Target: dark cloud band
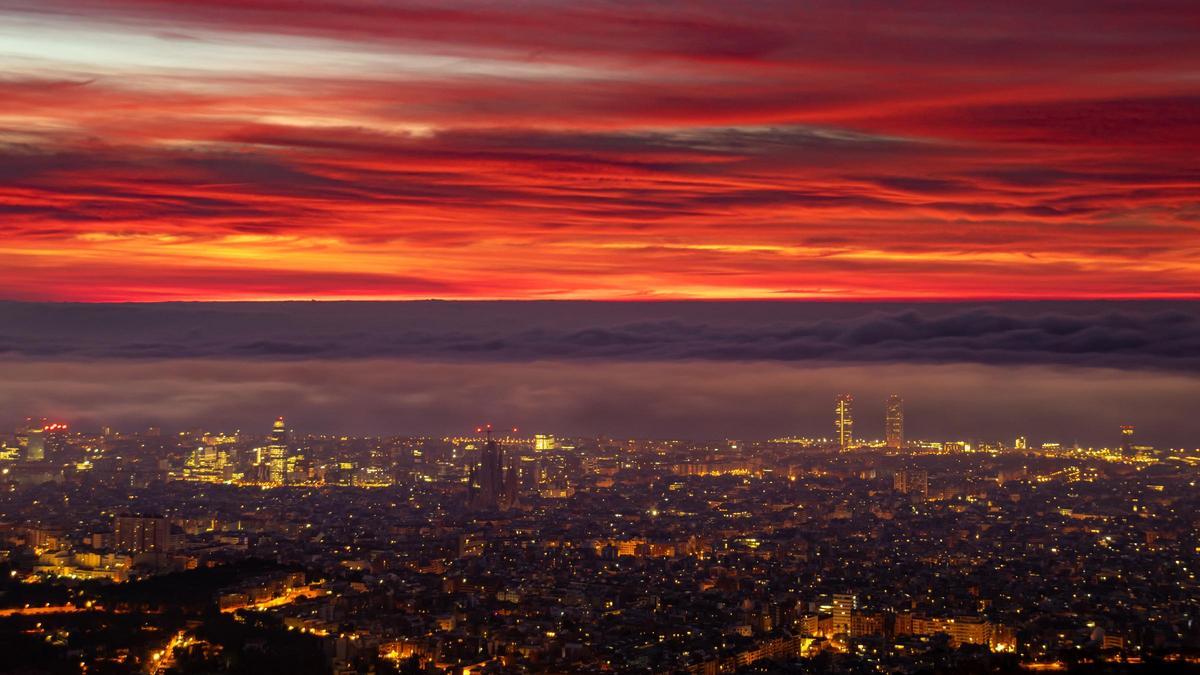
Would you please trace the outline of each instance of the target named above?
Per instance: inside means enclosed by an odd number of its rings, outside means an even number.
[[[215,358],[256,359],[352,359],[392,357],[471,362],[515,362],[547,360],[678,361],[737,361],[1037,364],[1200,371],[1200,302],[1077,302],[1073,303],[913,304],[752,302],[628,303],[560,302],[354,302],[350,303],[187,303],[111,305],[0,303],[0,352],[21,357],[100,359]]]

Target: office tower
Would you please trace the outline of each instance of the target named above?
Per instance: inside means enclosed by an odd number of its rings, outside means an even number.
[[[171,525],[166,518],[159,516],[144,516],[123,514],[115,516],[113,537],[116,550],[135,554],[150,552],[164,553],[171,550]]]
[[[271,485],[282,485],[287,481],[288,457],[288,434],[284,418],[280,416],[274,423],[269,438],[269,442],[265,449],[266,479]]]
[[[834,427],[835,435],[840,451],[846,451],[853,444],[853,416],[852,412],[853,396],[849,394],[841,394],[836,397]]]
[[[832,630],[833,634],[844,634],[849,635],[851,631],[851,615],[856,606],[857,599],[855,594],[834,594],[832,597]]]
[[[898,492],[908,495],[915,495],[919,497],[923,500],[928,499],[928,472],[920,469],[899,469],[894,476],[894,489]]]
[[[1122,454],[1128,457],[1137,454],[1133,444],[1135,427],[1132,425],[1124,425],[1120,427],[1121,439],[1121,444]]]
[[[232,465],[228,450],[224,447],[216,445],[203,445],[193,451],[185,462],[183,472],[184,476],[192,480],[215,482],[226,480],[232,477]]]
[[[903,400],[899,395],[893,394],[888,397],[886,407],[885,430],[886,443],[889,448],[896,450],[902,449],[904,445],[904,419]]]
[[[552,435],[539,434],[535,435],[534,448],[537,452],[555,450],[557,446],[556,438]]]

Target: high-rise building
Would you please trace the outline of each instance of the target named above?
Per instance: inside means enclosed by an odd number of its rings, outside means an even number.
[[[903,400],[898,394],[893,394],[888,397],[886,405],[885,430],[886,445],[890,448],[896,450],[902,449],[904,445],[904,417]]]
[[[832,633],[836,635],[838,633],[849,635],[851,631],[851,616],[854,609],[856,609],[857,601],[856,595],[852,594],[834,594],[832,597]]]
[[[928,499],[929,492],[928,481],[928,472],[920,469],[899,469],[894,476],[894,489],[898,492],[908,495],[914,495],[924,500]]]
[[[170,551],[172,547],[170,522],[165,517],[121,514],[114,517],[113,546],[119,551],[137,554],[149,552],[165,553]]]
[[[840,451],[847,451],[853,443],[853,396],[849,394],[841,394],[836,397],[834,427],[835,435]]]
[[[213,482],[218,482],[230,479],[232,475],[232,464],[228,449],[222,445],[211,445],[207,444],[199,447],[190,454],[184,464],[183,475],[190,480]]]
[[[288,457],[289,451],[288,446],[289,434],[283,417],[281,415],[273,424],[268,443],[265,449],[266,481],[273,485],[282,485],[287,481]]]
[[[557,448],[557,443],[555,438],[553,435],[541,434],[536,434],[534,442],[534,450],[541,452],[544,451],[550,451]]]
[[[1137,454],[1133,444],[1135,427],[1132,425],[1124,425],[1120,427],[1121,439],[1121,444],[1122,454],[1128,457]]]

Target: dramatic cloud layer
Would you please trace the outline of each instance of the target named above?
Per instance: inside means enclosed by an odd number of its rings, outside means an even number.
[[[1200,126],[1200,16],[1191,0],[995,2],[602,2],[380,2],[361,0],[6,0],[0,11],[0,297],[33,300],[151,300],[156,299],[778,297],[1041,298],[1200,297]]]
[[[776,361],[1040,364],[1200,372],[1200,302],[1004,303],[987,305],[692,301],[671,303],[511,302],[302,303],[64,304],[0,303],[0,354],[45,358],[143,358],[343,359],[399,357],[439,361],[510,362],[548,359],[606,361]]]

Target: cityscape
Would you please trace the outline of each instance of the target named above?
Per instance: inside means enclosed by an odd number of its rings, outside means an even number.
[[[1200,675],[1200,0],[753,0],[0,0],[0,675],[67,675]]]
[[[891,394],[878,425],[857,417],[853,394],[833,398],[826,437],[709,441],[573,438],[484,425],[453,438],[298,435],[281,416],[251,431],[75,430],[67,422],[30,419],[1,444],[0,534],[3,538],[5,666],[10,671],[191,673],[259,669],[330,673],[449,672],[983,672],[1074,669],[1100,664],[1185,669],[1200,663],[1200,628],[1196,621],[1200,449],[1161,449],[1140,444],[1134,426],[1118,424],[1107,447],[1082,447],[1016,437],[1002,441],[926,440],[906,437],[904,398]],[[858,437],[855,428],[883,428],[883,439]]]

